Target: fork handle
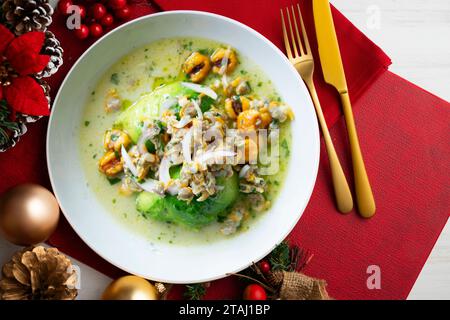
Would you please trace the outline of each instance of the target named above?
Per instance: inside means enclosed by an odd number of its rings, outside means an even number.
[[[327,151],[328,154],[332,179],[336,200],[338,210],[342,213],[349,213],[353,208],[353,201],[351,192],[332,141],[322,110],[313,81],[306,83],[311,95],[315,107],[318,120],[322,130]]]
[[[357,134],[350,98],[348,92],[342,92],[340,94],[349,138],[354,175],[356,194],[357,201],[359,212],[363,218],[370,218],[375,214],[376,208],[375,202],[363,159]]]

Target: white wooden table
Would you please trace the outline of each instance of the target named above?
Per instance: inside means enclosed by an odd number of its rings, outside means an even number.
[[[376,43],[386,51],[393,61],[390,70],[445,99],[450,101],[450,40],[450,0],[445,0],[332,0],[333,4],[345,14],[350,20]],[[450,222],[446,227],[435,246],[413,289],[409,295],[409,299],[450,299]],[[98,299],[104,289],[111,279],[81,263],[74,261],[81,269],[82,284],[79,294],[79,299]],[[6,262],[17,248],[0,238],[0,264]]]

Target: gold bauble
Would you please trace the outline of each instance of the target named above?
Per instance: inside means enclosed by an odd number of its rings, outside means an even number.
[[[159,300],[159,295],[157,289],[151,283],[144,279],[136,276],[129,275],[120,278],[112,282],[105,290],[102,296],[102,300]]]
[[[46,241],[54,231],[56,229],[60,215],[58,202],[52,193],[43,187],[35,184],[24,184],[13,188],[4,193],[0,198],[0,233],[9,241],[15,244],[25,246],[37,244]]]

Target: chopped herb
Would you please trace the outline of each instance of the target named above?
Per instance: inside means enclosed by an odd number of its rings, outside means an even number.
[[[121,106],[122,110],[124,110],[128,108],[132,105],[132,101],[128,100],[129,99],[124,99],[122,102]]]
[[[97,154],[95,154],[91,157],[94,159],[98,158],[97,157]]]
[[[246,70],[242,70],[239,72],[243,75],[246,75],[248,72]]]
[[[118,141],[116,140],[120,137],[119,136],[115,134],[111,134],[111,141],[116,142],[114,141]]]
[[[200,108],[202,112],[206,112],[210,110],[212,105],[213,105],[214,101],[211,97],[207,96],[202,97],[200,107]]]
[[[91,143],[90,142],[89,147],[93,147],[93,144]]]
[[[145,47],[144,52],[148,52],[149,50],[150,49],[146,48]]]
[[[122,181],[121,180],[120,178],[107,178],[107,179],[110,184],[110,185],[114,185]]]
[[[283,139],[281,143],[281,147],[283,148],[285,152],[285,156],[288,157],[290,154],[289,146],[287,140],[285,139]]]
[[[111,76],[110,80],[111,82],[112,83],[116,85],[119,85],[120,81],[119,76],[117,73],[113,73]]]
[[[113,205],[114,204],[116,204],[116,199],[114,197],[112,200]]]
[[[146,148],[149,153],[154,153],[156,152],[156,148],[153,142],[149,140],[148,139],[145,143]]]
[[[258,82],[257,86],[260,87],[262,87],[263,83],[262,82]]]
[[[209,48],[206,48],[198,50],[199,53],[203,55],[208,56],[212,55],[213,51],[214,50]]]
[[[91,95],[95,95],[96,93],[97,92],[93,91],[92,90]]]
[[[85,127],[88,127],[90,123],[90,121],[85,121],[84,123]]]

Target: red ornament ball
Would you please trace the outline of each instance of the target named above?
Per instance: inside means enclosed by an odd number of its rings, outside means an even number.
[[[110,14],[106,14],[101,20],[101,24],[106,27],[109,27],[113,25],[114,21],[114,19],[112,15]]]
[[[130,17],[131,13],[130,7],[129,6],[125,6],[115,10],[115,16],[120,19],[124,20]]]
[[[84,24],[80,26],[80,28],[75,29],[74,34],[75,32],[75,35],[78,39],[82,40],[86,39],[89,35],[90,32],[88,27]]]
[[[243,296],[244,300],[267,300],[267,295],[265,289],[261,286],[257,284],[250,284],[252,285],[248,285],[244,291],[244,295]]]
[[[58,4],[58,8],[63,14],[67,15],[69,7],[73,5],[73,4],[72,0],[60,0]]]
[[[109,6],[114,9],[118,9],[123,7],[127,5],[127,0],[109,0],[108,3]]]
[[[87,14],[86,13],[86,8],[84,6],[80,5],[78,5],[79,9],[79,13],[81,18],[83,19],[85,18]]]
[[[271,271],[271,267],[268,261],[264,260],[263,260],[259,263],[259,267],[262,273],[266,274],[270,272]]]
[[[103,4],[99,3],[95,3],[91,8],[91,13],[93,18],[97,20],[99,20],[103,18],[107,13],[107,9],[106,8]]]
[[[89,27],[90,35],[92,36],[96,38],[97,38],[103,35],[103,30],[102,25],[101,25],[98,23],[94,23]]]

